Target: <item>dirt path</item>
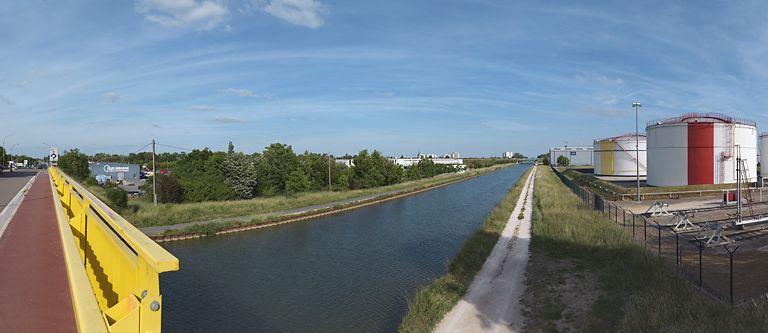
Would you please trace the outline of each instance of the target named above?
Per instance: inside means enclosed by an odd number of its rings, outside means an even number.
[[[522,306],[520,302],[524,292],[525,272],[529,256],[529,249],[532,206],[536,166],[529,176],[513,212],[498,241],[481,269],[475,277],[468,292],[438,325],[435,332],[520,332],[523,326]],[[523,220],[518,218],[523,209]]]

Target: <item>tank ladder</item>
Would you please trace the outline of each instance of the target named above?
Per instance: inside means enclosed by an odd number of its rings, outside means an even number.
[[[746,159],[739,158],[737,159],[738,167],[737,172],[741,174],[738,177],[741,182],[741,192],[742,192],[739,196],[738,200],[741,201],[741,194],[744,194],[745,199],[750,213],[750,217],[754,215],[753,201],[751,192],[749,189],[750,185],[748,165],[747,167]],[[746,193],[744,190],[746,187]]]

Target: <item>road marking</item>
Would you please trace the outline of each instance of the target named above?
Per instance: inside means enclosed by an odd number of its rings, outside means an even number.
[[[25,196],[32,184],[40,173],[36,173],[17,193],[14,197],[4,209],[0,213],[0,238],[2,238],[4,232],[14,215],[16,211],[21,204]]]

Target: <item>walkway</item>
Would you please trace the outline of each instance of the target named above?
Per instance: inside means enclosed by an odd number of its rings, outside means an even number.
[[[0,238],[0,300],[0,332],[76,332],[76,326],[66,270],[63,259],[60,239],[48,173],[43,171],[35,180]]]
[[[435,332],[521,332],[523,324],[520,301],[524,291],[525,274],[528,258],[534,186],[536,168],[535,166],[526,181],[514,210],[498,241],[480,271],[475,277],[467,293],[451,311],[440,322]],[[524,206],[523,219],[518,218]]]

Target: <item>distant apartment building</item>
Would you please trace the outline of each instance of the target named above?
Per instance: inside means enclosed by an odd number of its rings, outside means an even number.
[[[346,166],[347,167],[353,167],[354,165],[353,160],[351,159],[336,159],[335,162]]]
[[[550,149],[550,165],[557,165],[557,158],[561,156],[566,156],[569,160],[569,165],[582,165],[587,166],[594,165],[593,160],[593,147],[570,147],[567,146],[563,147],[554,147]]]
[[[514,152],[504,152],[502,156],[504,158],[513,158],[514,156]]]

